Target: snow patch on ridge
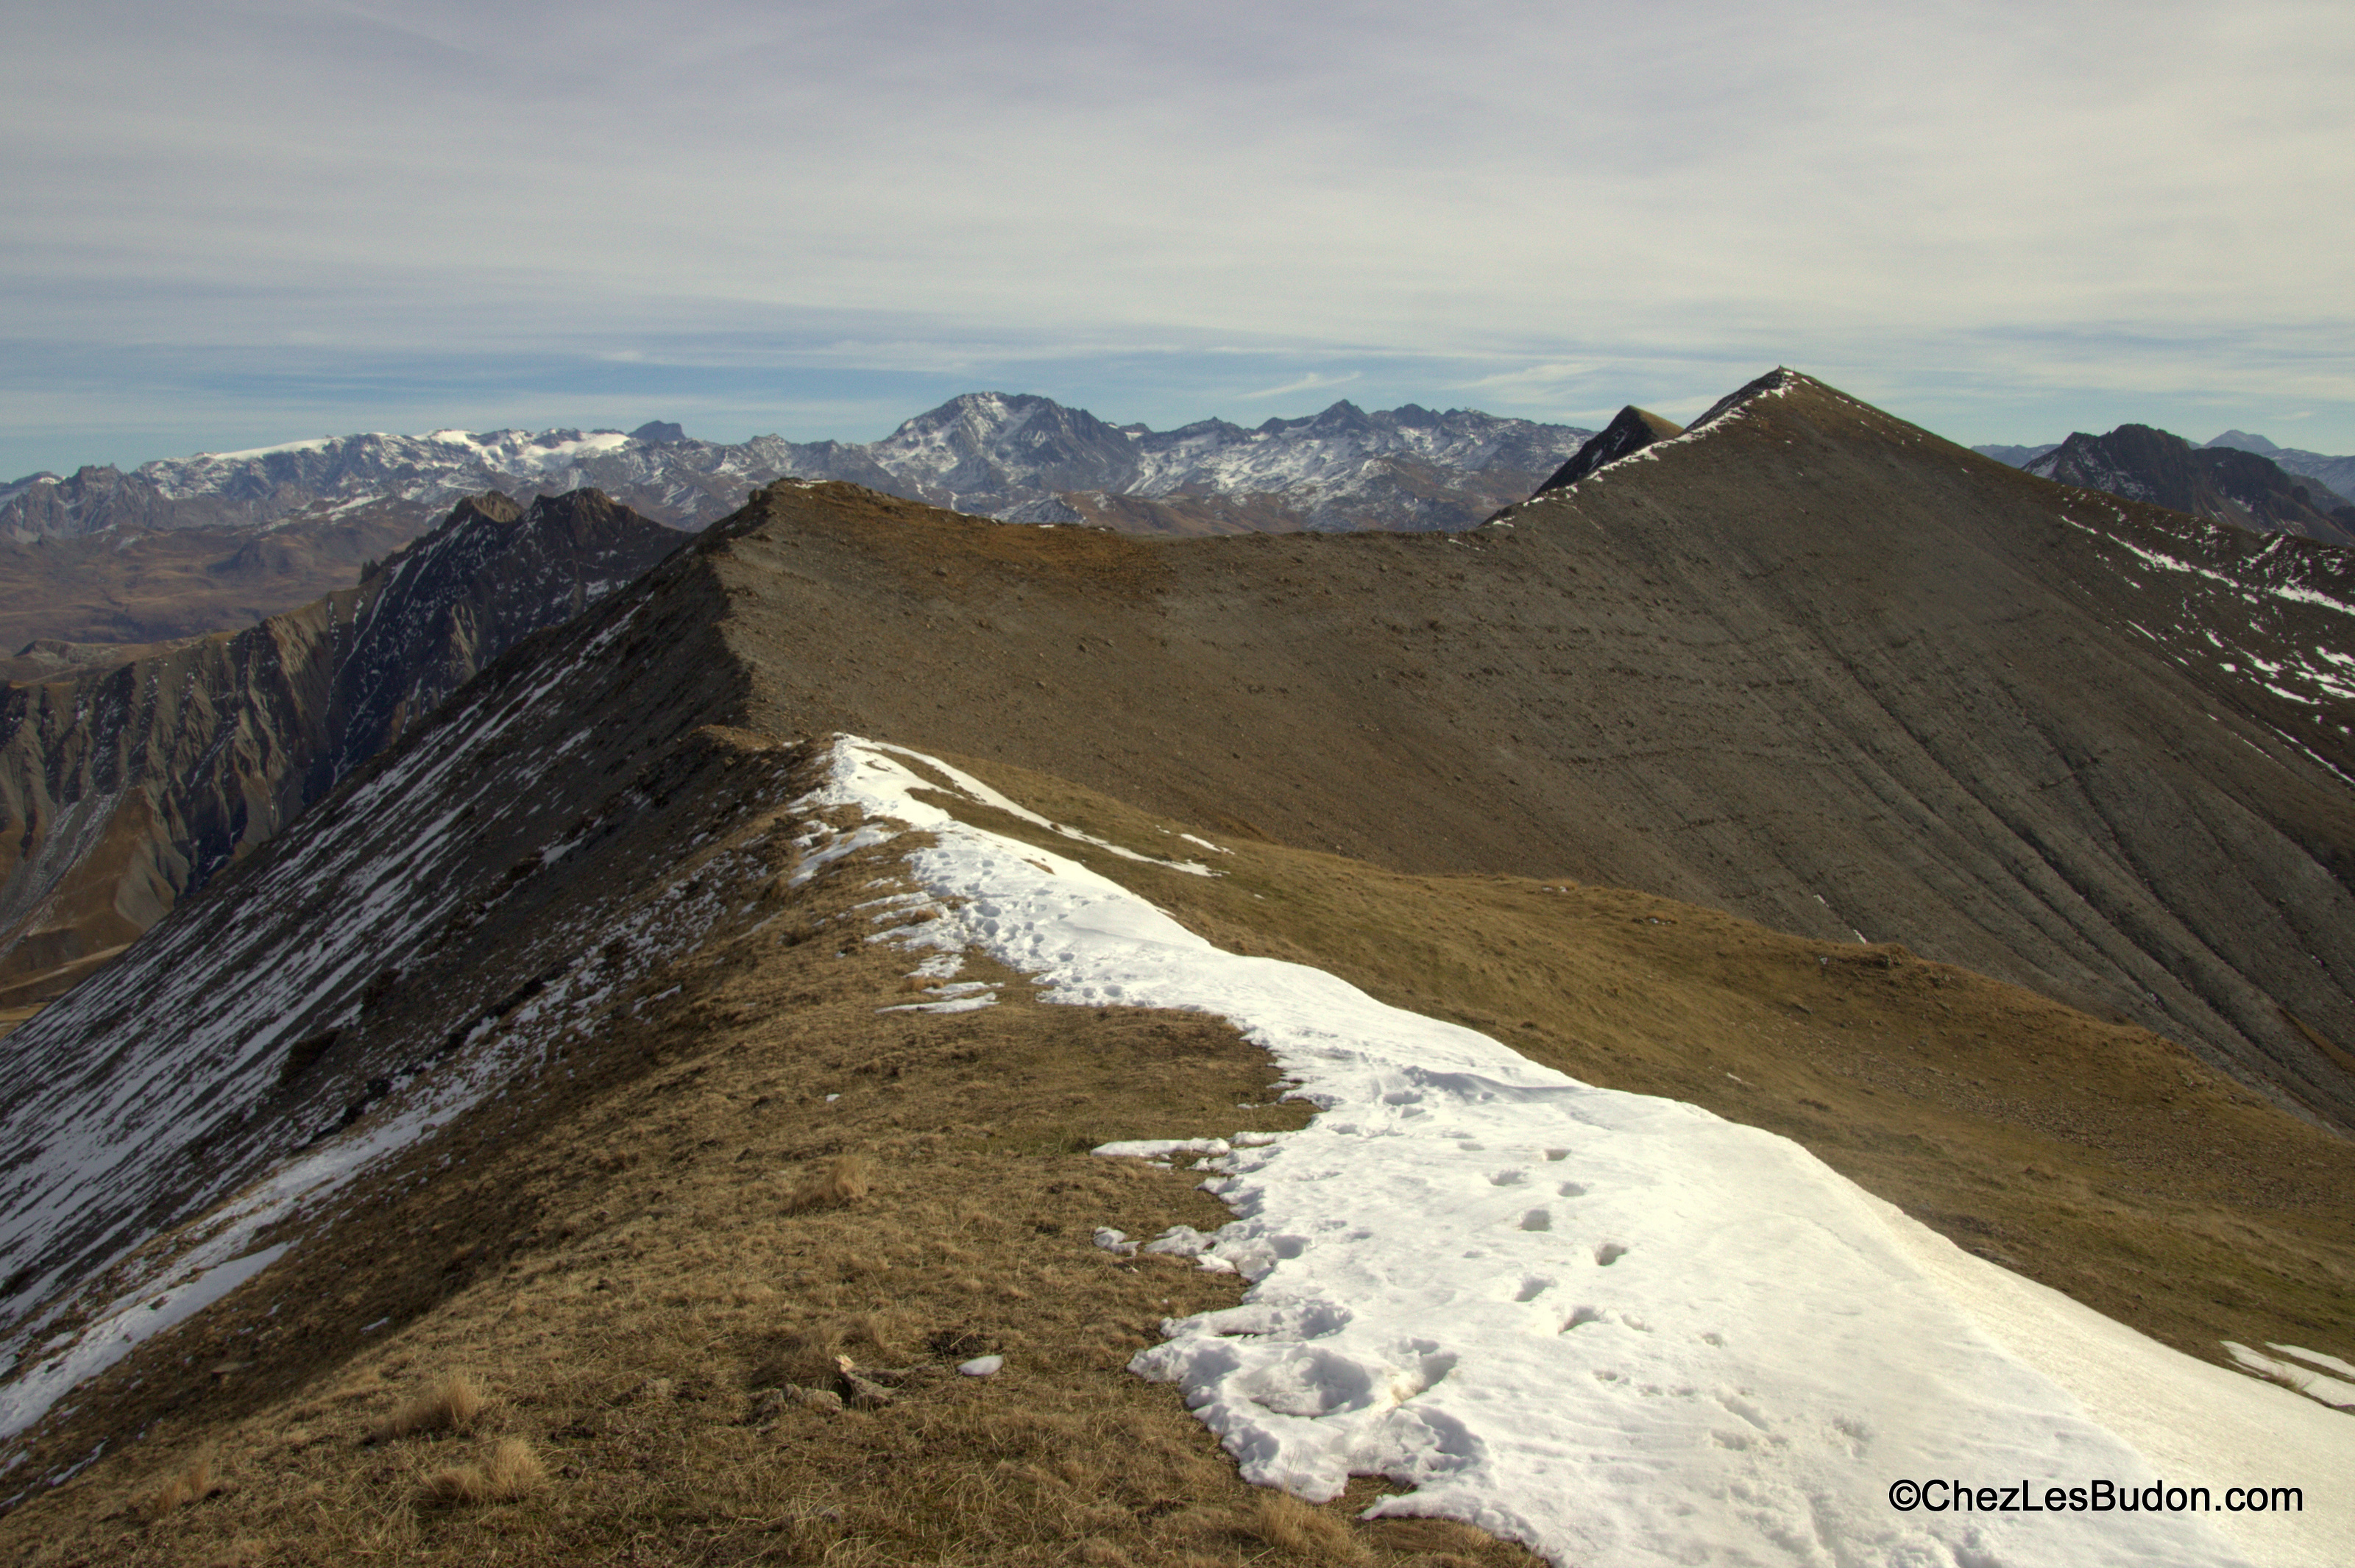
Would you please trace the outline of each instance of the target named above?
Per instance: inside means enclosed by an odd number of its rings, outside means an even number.
[[[2355,1561],[2355,1536],[2339,1480],[2355,1463],[2355,1426],[2314,1404],[2172,1351],[1958,1250],[1782,1138],[1677,1102],[1597,1089],[1541,1067],[1476,1032],[1385,1007],[1321,970],[1220,952],[1123,888],[1072,860],[966,826],[920,796],[936,787],[882,747],[840,737],[826,782],[796,807],[857,806],[868,832],[892,821],[932,836],[905,860],[939,914],[877,937],[944,954],[974,946],[1031,976],[1047,1001],[1187,1008],[1229,1018],[1321,1109],[1305,1130],[1211,1154],[1214,1189],[1238,1216],[1220,1232],[1146,1244],[1236,1269],[1253,1284],[1240,1307],[1171,1322],[1134,1370],[1178,1384],[1254,1481],[1329,1499],[1354,1473],[1380,1473],[1417,1488],[1371,1511],[1453,1517],[1526,1542],[1558,1562],[2094,1564]],[[1886,1499],[1891,1481],[1934,1477],[2007,1484],[2304,1484],[2313,1511],[2292,1517],[1898,1512]],[[1149,1141],[1135,1153],[1176,1154],[1185,1141]]]

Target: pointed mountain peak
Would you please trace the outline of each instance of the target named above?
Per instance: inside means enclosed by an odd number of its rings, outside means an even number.
[[[1703,428],[1761,396],[1785,392],[1803,383],[1822,387],[1820,383],[1786,367],[1777,368],[1742,386],[1721,400],[1686,428],[1695,430]]]
[[[2264,435],[2232,429],[2204,443],[2208,447],[2228,447],[2268,455],[2284,450]]]
[[[513,524],[523,517],[523,507],[503,492],[493,490],[464,498],[455,505],[442,527],[445,529],[454,529],[478,518],[499,524]]]
[[[1603,430],[1592,437],[1534,493],[1540,495],[1571,485],[1610,463],[1682,432],[1685,428],[1635,405],[1628,405]]]

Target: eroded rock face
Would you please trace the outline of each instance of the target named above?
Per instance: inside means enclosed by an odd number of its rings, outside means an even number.
[[[8,688],[0,717],[0,993],[37,1001],[73,982],[408,731],[490,660],[534,632],[570,618],[676,548],[681,537],[587,489],[536,501],[527,511],[496,493],[462,502],[442,526],[353,587],[235,634],[216,635],[110,668]]]

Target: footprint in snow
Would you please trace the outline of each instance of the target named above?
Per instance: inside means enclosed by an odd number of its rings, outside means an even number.
[[[1524,1214],[1518,1227],[1525,1232],[1545,1232],[1552,1229],[1552,1221],[1550,1211],[1542,1208],[1532,1208]]]

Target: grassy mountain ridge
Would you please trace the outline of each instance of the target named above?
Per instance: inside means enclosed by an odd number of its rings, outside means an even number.
[[[35,1474],[69,1463],[106,1433],[143,1435],[0,1522],[33,1562],[112,1560],[539,1562],[633,1550],[645,1562],[877,1560],[1142,1563],[1519,1561],[1508,1549],[1440,1522],[1352,1522],[1378,1482],[1304,1522],[1243,1488],[1175,1397],[1122,1371],[1162,1317],[1231,1302],[1238,1284],[1164,1260],[1124,1264],[1088,1241],[1098,1224],[1139,1233],[1222,1218],[1188,1174],[1090,1157],[1094,1142],[1292,1125],[1303,1108],[1259,1104],[1268,1069],[1229,1029],[1200,1016],[1044,1005],[1010,974],[1001,1005],[974,1015],[900,1015],[907,956],[858,938],[893,852],[856,852],[796,891],[781,805],[807,784],[804,749],[735,731],[693,733],[645,758],[669,802],[589,852],[742,889],[747,908],[613,991],[600,1029],[341,1197],[334,1213],[264,1233],[294,1248],[261,1283],[109,1372],[35,1437]],[[1638,892],[1500,877],[1413,878],[1145,812],[1030,771],[954,758],[1056,822],[1151,852],[1188,830],[1228,849],[1217,881],[1168,873],[960,801],[959,813],[1131,881],[1228,947],[1327,965],[1409,1005],[1444,1010],[1599,1083],[1686,1097],[1782,1129],[1971,1246],[2206,1355],[2222,1334],[2345,1344],[2355,1263],[2345,1243],[2349,1146],[2257,1103],[2166,1043],[1898,950],[1807,941]],[[378,1053],[438,1029],[451,989],[485,995],[538,964],[521,930],[429,958],[368,1022]],[[506,1439],[529,1443],[545,1474],[508,1501],[437,1502],[436,1477]],[[458,1429],[370,1444],[369,1435],[454,1371],[474,1378],[490,1403]],[[773,1392],[832,1382],[835,1353],[885,1380],[839,1411]],[[796,1209],[792,1195],[846,1159],[866,1161],[862,1197]],[[157,1514],[153,1499],[199,1456],[233,1490]],[[662,881],[608,864],[572,876],[627,902]],[[985,1382],[954,1376],[954,1360],[999,1352],[1011,1370]]]
[[[33,1561],[1512,1561],[1455,1528],[1283,1508],[1245,1491],[1174,1396],[1120,1370],[1166,1317],[1232,1299],[1233,1281],[1095,1247],[1092,1230],[1216,1221],[1191,1176],[1090,1157],[1095,1142],[1290,1125],[1250,1047],[1203,1015],[1042,1003],[1015,973],[980,1012],[910,1014],[909,955],[886,945],[909,848],[797,808],[838,729],[900,741],[966,767],[1036,814],[1150,856],[1193,834],[1226,876],[1184,876],[942,794],[961,816],[1082,859],[1227,947],[1320,965],[1398,1004],[1456,1018],[1588,1081],[1682,1099],[1782,1132],[1963,1243],[2201,1356],[2223,1337],[2350,1350],[2349,1141],[2339,1134],[2347,802],[2329,726],[2328,664],[2297,682],[2189,648],[2224,608],[2270,594],[2275,643],[2334,625],[2332,557],[2060,489],[1972,457],[1800,377],[1774,377],[1712,419],[1466,536],[1144,539],[992,525],[837,485],[780,484],[626,591],[519,645],[96,977],[11,1037],[0,1123],[10,1402],[110,1307],[195,1300],[196,1267],[287,1249],[246,1285],[93,1373],[26,1433],[2,1540]],[[395,1435],[393,1417],[453,1371],[491,1395],[473,1416]],[[504,1440],[527,1445],[538,1474],[502,1498],[485,1468]],[[237,1489],[156,1506],[200,1458]],[[1007,1355],[1000,1379],[954,1374],[977,1351]]]
[[[2206,550],[2263,589],[2265,540],[2209,539],[2213,526],[2126,504],[2073,524],[2068,494],[1798,382],[1682,443],[1666,443],[1466,537],[1225,538],[1166,548],[1094,533],[999,533],[854,492],[788,486],[764,493],[769,525],[735,529],[716,566],[740,582],[741,619],[764,640],[766,711],[795,731],[850,728],[1028,763],[1145,805],[1416,870],[1502,869],[1642,886],[1823,938],[1890,940],[2170,1034],[2325,1116],[2344,1117],[2354,1084],[2280,1009],[2334,1042],[2355,1036],[2348,930],[2347,702],[2323,685],[2294,705],[2245,669],[2190,660],[2190,641],[2239,599],[2200,600],[2195,571],[2121,579],[2119,538]],[[2282,642],[2332,646],[2344,615],[2295,582],[2276,593]],[[2130,623],[2172,603],[2188,622],[2163,648]],[[2286,739],[2278,709],[2307,715]]]

